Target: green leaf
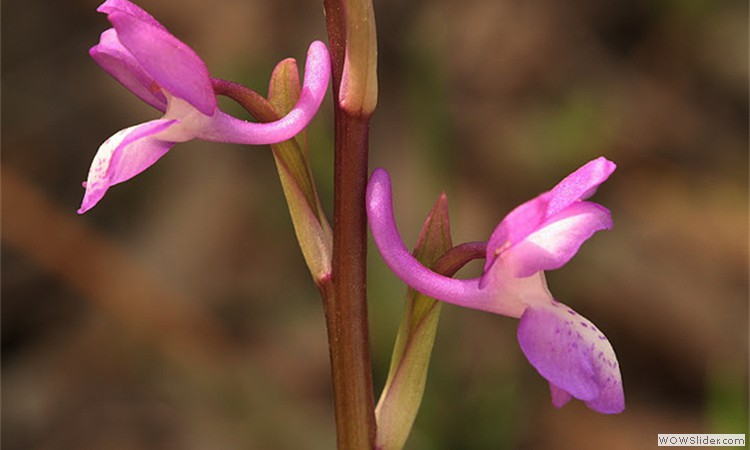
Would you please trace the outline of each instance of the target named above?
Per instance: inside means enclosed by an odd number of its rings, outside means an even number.
[[[381,450],[398,450],[402,449],[408,437],[423,397],[429,363],[437,329],[441,307],[440,302],[409,289],[407,293],[406,308],[398,332],[387,380],[376,409],[377,429],[377,447]],[[434,205],[422,229],[413,255],[423,264],[430,267],[447,251],[452,247],[447,200],[443,193]]]

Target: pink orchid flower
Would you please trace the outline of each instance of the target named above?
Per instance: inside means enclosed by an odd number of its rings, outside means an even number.
[[[543,271],[560,268],[573,257],[584,241],[600,230],[612,228],[611,212],[598,204],[585,201],[615,169],[615,164],[601,157],[586,164],[568,176],[551,190],[516,208],[501,221],[488,240],[484,275],[475,279],[453,279],[437,274],[419,263],[409,252],[401,239],[394,220],[390,179],[385,169],[375,169],[368,186],[366,207],[372,234],[383,258],[392,271],[407,284],[421,293],[449,303],[520,319],[517,335],[522,350],[529,361],[550,384],[552,403],[559,409],[573,397],[583,401],[593,410],[603,413],[619,413],[625,408],[620,370],[614,351],[606,337],[588,320],[553,298],[547,287]]]
[[[177,143],[193,139],[244,144],[272,144],[290,139],[305,128],[318,110],[327,89],[330,72],[330,59],[327,48],[317,40],[310,45],[307,56],[304,81],[299,101],[286,116],[275,122],[261,124],[243,121],[219,110],[207,66],[193,50],[175,37],[148,13],[126,0],[107,0],[97,10],[106,14],[113,27],[103,32],[99,43],[90,50],[90,54],[101,67],[142,100],[164,113],[164,117],[118,131],[100,147],[93,161],[85,185],[86,190],[79,214],[84,213],[95,205],[105,194],[109,187],[132,178],[153,164]]]

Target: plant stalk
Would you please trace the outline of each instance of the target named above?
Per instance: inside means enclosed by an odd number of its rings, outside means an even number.
[[[338,446],[339,450],[373,450],[376,432],[367,310],[366,283],[367,222],[365,208],[365,196],[368,172],[369,115],[353,114],[343,109],[338,101],[343,69],[346,33],[342,0],[324,0],[332,63],[333,96],[335,133],[334,138],[334,205],[332,267],[331,285],[325,283],[321,286],[328,332]]]

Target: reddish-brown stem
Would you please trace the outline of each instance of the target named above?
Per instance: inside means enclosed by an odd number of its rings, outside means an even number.
[[[225,96],[234,100],[244,108],[256,119],[261,122],[271,122],[282,118],[273,108],[271,104],[265,97],[241,84],[226,80],[213,78],[212,83],[215,94]]]
[[[433,266],[433,270],[437,273],[447,276],[452,276],[465,265],[473,260],[485,258],[486,254],[486,242],[469,242],[452,247],[441,256]]]
[[[367,173],[367,154],[368,120],[343,115],[336,123],[336,142],[334,176],[334,227],[332,270],[333,295],[324,299],[329,336],[339,449],[372,449],[375,437],[375,423],[366,298],[366,216],[364,208]]]
[[[334,228],[331,284],[322,286],[328,332],[337,433],[337,445],[340,450],[370,450],[374,448],[376,432],[367,311],[366,282],[366,229],[365,194],[368,170],[369,117],[355,116],[342,109],[338,100],[344,61],[344,41],[346,34],[341,0],[324,0],[330,49],[332,57],[335,132],[334,141]]]

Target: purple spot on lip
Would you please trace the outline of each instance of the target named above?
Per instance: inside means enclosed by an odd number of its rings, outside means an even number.
[[[580,325],[585,328],[588,328],[588,325],[584,322],[580,322]]]
[[[568,309],[567,312],[572,315],[574,316],[578,314],[577,313],[571,309]]]

